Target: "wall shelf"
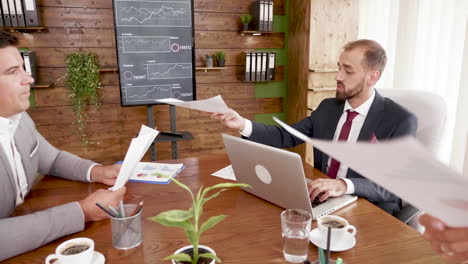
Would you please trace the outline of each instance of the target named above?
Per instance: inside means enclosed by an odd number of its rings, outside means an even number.
[[[325,87],[319,88],[321,87],[316,87],[312,88],[308,88],[309,91],[318,92],[332,91],[336,91],[336,87]]]
[[[116,67],[103,67],[105,68],[101,68],[100,71],[102,73],[109,72],[116,73],[120,70]]]
[[[52,83],[48,83],[50,84],[36,84],[31,86],[31,88],[38,89],[42,89],[51,88],[55,85]]]
[[[324,68],[326,69],[309,69],[309,72],[324,73],[336,73],[340,71],[337,69],[330,69]]]
[[[27,33],[32,32],[46,32],[49,30],[45,27],[2,27],[1,29],[12,33],[15,32]]]
[[[205,72],[210,71],[223,70],[228,68],[226,67],[196,67],[196,70],[199,71],[203,71]]]
[[[281,34],[284,32],[279,32],[263,31],[240,31],[241,36],[248,35],[255,35],[253,36],[259,35],[257,36],[264,35]]]

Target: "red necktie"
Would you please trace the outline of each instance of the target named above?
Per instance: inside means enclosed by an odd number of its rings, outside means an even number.
[[[353,119],[358,115],[358,113],[354,111],[347,110],[347,117],[345,122],[342,127],[338,140],[339,141],[346,141],[348,138],[351,128]],[[328,171],[328,176],[331,178],[335,179],[341,163],[334,159],[332,159],[330,167]]]

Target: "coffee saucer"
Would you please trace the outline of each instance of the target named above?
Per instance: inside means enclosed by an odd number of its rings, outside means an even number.
[[[354,236],[350,235],[346,235],[339,243],[333,243],[333,240],[330,250],[333,251],[344,251],[350,249],[354,247],[356,243],[356,240]],[[318,228],[316,228],[310,232],[309,240],[315,245],[321,248],[326,249],[326,242],[321,240],[320,232]]]
[[[105,258],[103,254],[99,252],[95,251],[94,252],[92,260],[90,264],[104,264],[105,262]],[[60,262],[58,261],[53,264],[60,264]]]

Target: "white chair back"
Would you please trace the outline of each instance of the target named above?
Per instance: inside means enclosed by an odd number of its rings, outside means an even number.
[[[465,153],[463,169],[463,175],[466,177],[468,177],[468,134],[466,140]]]
[[[446,104],[444,100],[441,96],[428,92],[416,90],[394,89],[377,89],[384,97],[387,97],[406,108],[417,116],[418,120],[418,126],[416,134],[416,138],[427,148],[433,153],[437,155],[440,149],[442,136],[444,129],[446,118]]]
[[[391,99],[404,107],[414,114],[415,114],[418,119],[418,127],[416,133],[416,137],[433,155],[438,155],[440,149],[442,136],[446,119],[446,104],[444,100],[441,96],[428,92],[415,90],[395,89],[377,89],[383,96]],[[423,234],[425,229],[419,222],[419,217],[423,212],[411,205],[403,201],[403,208],[396,217],[401,220],[422,234]]]

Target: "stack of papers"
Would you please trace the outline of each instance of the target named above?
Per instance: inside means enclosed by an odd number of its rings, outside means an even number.
[[[110,188],[110,190],[114,191],[119,189],[124,186],[132,174],[135,168],[142,158],[158,134],[160,132],[156,130],[143,125],[142,126],[138,135],[137,138],[133,138],[125,156],[123,163],[116,181],[113,187]]]
[[[176,164],[155,163],[149,162],[139,162],[129,180],[133,182],[140,182],[162,184],[166,184],[171,182],[172,178],[176,177],[185,167],[182,163]]]

